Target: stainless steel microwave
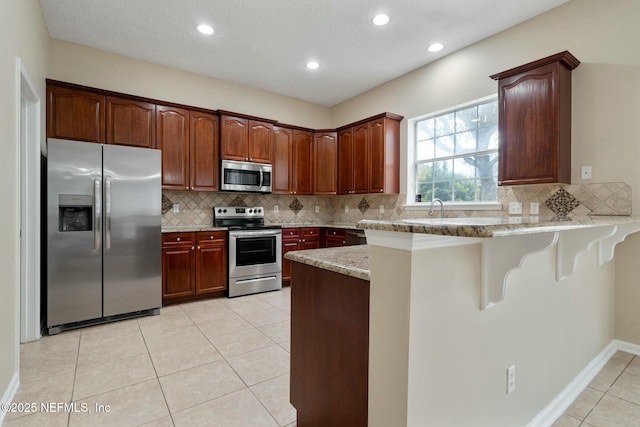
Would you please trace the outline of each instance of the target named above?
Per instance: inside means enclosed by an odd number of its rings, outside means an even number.
[[[226,160],[221,160],[221,190],[226,191],[256,192],[267,193],[271,193],[272,189],[272,164],[266,164]]]

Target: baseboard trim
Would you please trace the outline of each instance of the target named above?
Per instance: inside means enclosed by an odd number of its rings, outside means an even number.
[[[0,403],[11,403],[13,400],[18,390],[20,385],[19,378],[19,372],[15,372],[7,388],[3,394]],[[0,410],[0,426],[2,424],[6,415],[6,412]]]
[[[619,350],[634,354],[640,356],[640,345],[633,344],[625,341],[614,339],[553,399],[526,427],[548,427],[552,425],[558,417],[560,417],[573,402],[588,385],[614,354]]]

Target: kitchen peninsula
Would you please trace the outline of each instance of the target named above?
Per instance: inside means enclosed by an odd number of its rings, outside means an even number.
[[[291,402],[297,408],[299,426],[332,425],[368,426],[477,425],[549,425],[559,414],[551,402],[614,338],[615,308],[615,273],[612,262],[615,245],[632,233],[640,231],[640,218],[627,216],[580,217],[565,222],[532,217],[516,224],[508,219],[462,219],[386,221],[361,221],[358,226],[367,232],[368,246],[288,253],[287,257],[293,261],[292,280]],[[506,370],[517,365],[516,388],[507,394]],[[318,361],[311,364],[307,346],[311,346]]]

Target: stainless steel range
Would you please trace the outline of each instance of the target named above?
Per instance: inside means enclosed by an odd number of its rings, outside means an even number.
[[[234,207],[224,206],[214,208],[214,225],[218,227],[228,227],[228,296],[232,297],[282,289],[282,231],[280,226],[268,226],[264,224],[264,207]]]

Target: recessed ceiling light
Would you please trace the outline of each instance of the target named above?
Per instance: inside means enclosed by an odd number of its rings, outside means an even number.
[[[429,52],[438,52],[444,48],[443,44],[439,43],[434,43],[430,45],[427,48]]]
[[[201,24],[197,26],[197,30],[201,33],[207,35],[211,35],[214,33],[214,29],[209,25],[205,24]]]
[[[319,63],[315,61],[309,61],[306,65],[307,68],[310,69],[314,70],[319,68]]]
[[[381,26],[387,24],[389,21],[389,16],[385,14],[378,14],[380,15],[376,15],[373,19],[373,23],[376,25]]]

